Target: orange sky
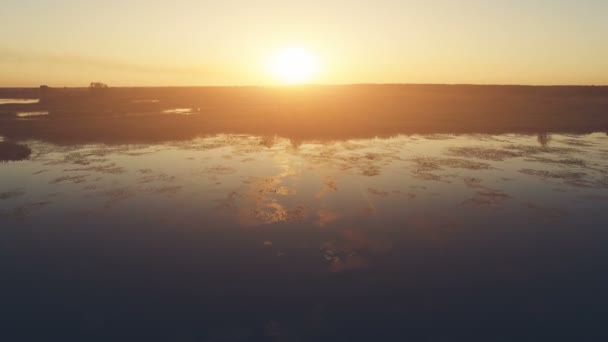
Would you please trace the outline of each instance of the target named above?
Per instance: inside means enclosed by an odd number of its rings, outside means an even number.
[[[373,1],[351,0],[291,2],[274,0],[260,1],[184,1],[136,0],[130,1],[4,0],[0,14],[0,86],[85,86],[91,81],[102,81],[115,86],[186,85],[259,85],[278,84],[282,81],[269,71],[268,64],[281,48],[296,47],[307,49],[319,60],[319,71],[307,81],[313,83],[441,83],[546,84],[608,84],[608,19],[608,0],[529,0],[497,1],[465,0],[461,1],[383,0]]]

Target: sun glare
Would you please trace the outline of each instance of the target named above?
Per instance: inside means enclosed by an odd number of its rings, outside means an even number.
[[[282,82],[288,84],[301,84],[309,81],[318,73],[319,65],[318,58],[308,50],[301,48],[288,48],[279,51],[274,55],[270,64],[271,71],[276,78]]]

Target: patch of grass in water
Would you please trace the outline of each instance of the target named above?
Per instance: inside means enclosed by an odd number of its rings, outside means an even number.
[[[591,182],[584,178],[588,175],[583,172],[557,171],[540,170],[530,169],[520,169],[519,172],[527,175],[540,177],[546,179],[558,179],[562,180],[567,184],[574,186],[581,187],[588,187],[593,186]]]
[[[495,161],[503,161],[512,158],[525,157],[543,153],[564,154],[575,152],[579,152],[579,150],[574,148],[554,147],[542,147],[527,145],[508,145],[502,148],[469,147],[453,147],[448,149],[448,154],[460,157],[473,158]]]
[[[531,158],[526,159],[526,161],[530,161],[542,163],[555,164],[585,167],[586,163],[581,159],[571,158],[557,159],[541,157],[536,156]]]
[[[33,211],[41,209],[51,204],[52,203],[48,201],[39,202],[27,203],[9,210],[0,210],[0,218],[5,218],[23,221],[28,218]]]
[[[485,170],[492,169],[491,165],[487,163],[477,162],[464,159],[454,158],[447,158],[425,157],[418,157],[411,160],[417,164],[417,171],[422,172],[429,172],[431,171],[440,170],[445,167],[450,168],[455,168],[473,170]]]
[[[13,190],[0,193],[0,200],[4,200],[14,198],[14,197],[18,197],[23,195],[26,193],[22,190],[24,189],[17,189]]]
[[[519,157],[521,156],[518,152],[502,149],[491,148],[475,147],[452,147],[448,150],[450,155],[461,157],[470,158],[475,158],[484,160],[499,161],[503,161],[506,159]]]
[[[29,158],[32,152],[30,148],[26,145],[5,141],[0,141],[0,161],[4,162],[11,161],[18,161],[25,160]]]

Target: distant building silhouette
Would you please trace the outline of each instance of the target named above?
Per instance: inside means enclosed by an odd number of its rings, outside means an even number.
[[[91,82],[89,88],[92,89],[107,89],[108,87],[108,85],[104,83],[100,82]]]

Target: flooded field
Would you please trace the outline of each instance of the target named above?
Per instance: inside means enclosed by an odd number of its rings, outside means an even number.
[[[605,325],[608,279],[608,87],[449,86],[445,85],[355,85],[351,86],[136,88],[0,88],[0,157],[0,290],[1,296],[0,341],[45,341],[51,337],[67,341],[542,341],[608,341]]]
[[[136,1],[0,0],[0,342],[608,342],[608,0],[425,1],[421,0],[335,1]]]
[[[108,339],[125,333],[136,338],[162,337],[174,341],[325,340],[354,338],[382,339],[397,336],[443,341],[458,336],[491,336],[506,324],[514,328],[503,336],[528,340],[567,336],[575,339],[583,329],[600,331],[608,298],[604,290],[608,285],[608,136],[604,133],[578,135],[558,134],[415,134],[378,138],[330,140],[295,140],[272,135],[217,134],[161,143],[117,144],[55,144],[34,140],[20,141],[32,150],[25,160],[0,162],[0,269],[10,276],[2,281],[3,293],[12,293],[3,303],[16,309],[7,315],[13,329],[24,332],[34,323],[39,334],[59,330],[78,337],[93,332]],[[72,331],[73,324],[85,330]]]

